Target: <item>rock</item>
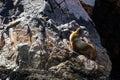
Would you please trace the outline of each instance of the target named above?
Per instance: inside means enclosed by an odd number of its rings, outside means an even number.
[[[49,54],[45,52],[47,51],[44,50],[39,48],[39,45],[38,45],[34,43],[29,50],[28,56],[29,55],[28,59],[29,63],[29,67],[31,67],[37,69],[42,69],[46,68],[46,62],[47,64]]]
[[[18,47],[18,51],[17,62],[21,69],[23,68],[27,68],[28,66],[28,55],[29,57],[28,52],[30,47],[29,47],[27,43],[25,44],[19,44]]]
[[[0,77],[2,79],[8,79],[13,80],[11,79],[20,80],[25,80],[29,79],[31,80],[35,79],[39,80],[43,79],[47,80],[51,79],[52,80],[76,80],[90,80],[97,80],[95,79],[101,80],[105,80],[109,77],[111,69],[111,63],[106,51],[101,45],[100,39],[98,34],[94,27],[94,24],[92,20],[88,14],[85,10],[82,4],[79,0],[73,1],[75,0],[33,0],[35,1],[29,0],[14,0],[19,2],[14,3],[18,9],[19,8],[21,7],[16,5],[18,4],[21,5],[23,10],[18,10],[20,13],[16,15],[14,14],[17,19],[21,18],[21,16],[25,20],[21,20],[19,24],[15,26],[12,26],[14,30],[13,31],[17,33],[17,45],[18,49],[12,49],[13,45],[10,44],[11,41],[6,30],[6,32],[4,32],[9,40],[6,41],[5,45],[0,52],[1,62],[2,62],[0,67],[1,67],[5,68],[2,70],[10,70],[10,72],[5,71],[2,75],[6,74],[5,78],[4,76]],[[71,46],[69,42],[69,37],[71,32],[77,30],[75,29],[79,27],[81,27],[84,31],[83,35],[90,39],[91,42],[95,45],[96,49],[97,58],[96,61],[91,60],[86,57],[88,56],[82,55],[71,50]],[[17,9],[13,7],[16,13]],[[10,56],[9,59],[4,56]],[[7,65],[8,63],[9,67]],[[12,62],[7,62],[10,61]]]
[[[95,0],[89,0],[91,1],[87,0],[80,0],[80,1],[82,5],[89,15],[90,16],[92,16],[93,9],[95,4]]]

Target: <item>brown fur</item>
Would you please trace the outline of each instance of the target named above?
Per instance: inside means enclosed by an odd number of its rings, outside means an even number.
[[[88,56],[94,60],[96,60],[96,50],[92,43],[85,37],[82,39],[79,38],[82,37],[82,31],[79,27],[78,29],[70,34],[70,42],[72,49],[73,50],[77,52]]]

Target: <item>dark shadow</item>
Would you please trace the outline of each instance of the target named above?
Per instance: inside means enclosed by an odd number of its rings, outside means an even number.
[[[112,62],[112,68],[111,77],[116,80],[119,80],[120,79],[119,75],[120,77],[120,61],[119,63],[120,59],[120,34],[119,36],[120,32],[120,12],[119,14],[120,7],[118,8],[115,3],[116,2],[111,2],[108,0],[96,0],[95,6],[93,12],[93,16],[92,16],[94,21],[96,25],[96,28],[98,32],[99,33],[101,38],[102,44],[107,50],[108,51],[108,55],[109,55]]]

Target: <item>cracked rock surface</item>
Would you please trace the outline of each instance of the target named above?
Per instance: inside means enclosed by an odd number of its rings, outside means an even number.
[[[106,50],[101,45],[100,38],[94,27],[94,23],[90,17],[89,12],[85,10],[85,6],[89,7],[91,10],[94,5],[94,4],[87,6],[89,5],[87,1],[87,0],[75,0],[77,1],[71,0],[7,0],[12,2],[8,4],[12,6],[8,8],[7,5],[8,2],[0,1],[0,14],[1,23],[0,30],[0,34],[3,35],[5,39],[4,39],[1,36],[1,40],[5,40],[5,44],[4,42],[0,43],[0,45],[4,44],[4,46],[0,48],[0,79],[19,80],[53,80],[104,80],[108,79],[110,74],[111,68],[111,63]],[[85,56],[75,52],[72,52],[70,49],[69,37],[71,32],[76,30],[79,27],[84,28],[84,36],[85,34],[95,46],[96,47],[96,51],[97,57],[96,61],[91,60]],[[11,22],[14,22],[14,20],[18,20],[19,18],[20,22],[15,25],[11,26],[7,28],[3,28]],[[16,39],[16,43],[11,39],[10,32],[14,35],[14,31],[17,35]],[[9,31],[12,27],[12,32]],[[92,0],[92,4],[95,1],[93,0]],[[82,1],[85,3],[84,4],[80,2]],[[17,44],[15,48],[14,44]]]

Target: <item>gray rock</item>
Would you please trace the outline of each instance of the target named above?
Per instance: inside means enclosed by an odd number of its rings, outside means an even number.
[[[74,0],[26,0],[22,0],[18,3],[23,6],[24,11],[19,14],[21,15],[16,16],[17,18],[22,17],[26,18],[20,22],[19,25],[13,27],[14,31],[18,33],[17,39],[17,43],[18,49],[9,50],[14,45],[9,44],[10,40],[8,41],[9,47],[6,43],[5,45],[0,52],[0,58],[1,64],[0,62],[0,67],[5,67],[5,69],[14,69],[9,73],[11,74],[7,73],[6,74],[11,80],[15,78],[15,80],[20,80],[18,79],[25,80],[29,79],[34,80],[32,79],[42,80],[39,78],[42,78],[48,80],[79,80],[105,80],[109,77],[111,69],[111,63],[106,51],[101,45],[100,39],[99,36],[94,27],[92,20],[84,9],[82,5],[79,0],[74,1]],[[70,48],[69,37],[71,32],[77,30],[75,29],[79,27],[81,27],[84,31],[84,36],[85,34],[95,46],[96,48],[97,60],[95,61],[89,59],[84,55],[74,52],[72,52]],[[22,79],[21,77],[23,74],[25,75]],[[10,56],[9,59],[5,55]],[[29,27],[30,30],[28,30],[28,25]],[[36,38],[32,37],[36,36]],[[12,57],[14,58],[12,61]],[[17,2],[16,5],[18,4]]]
[[[29,48],[30,48],[27,43],[25,44],[19,44],[18,47],[18,51],[17,62],[21,69],[23,68],[27,68],[28,66],[28,61],[29,63],[28,59],[29,55],[28,56]]]

